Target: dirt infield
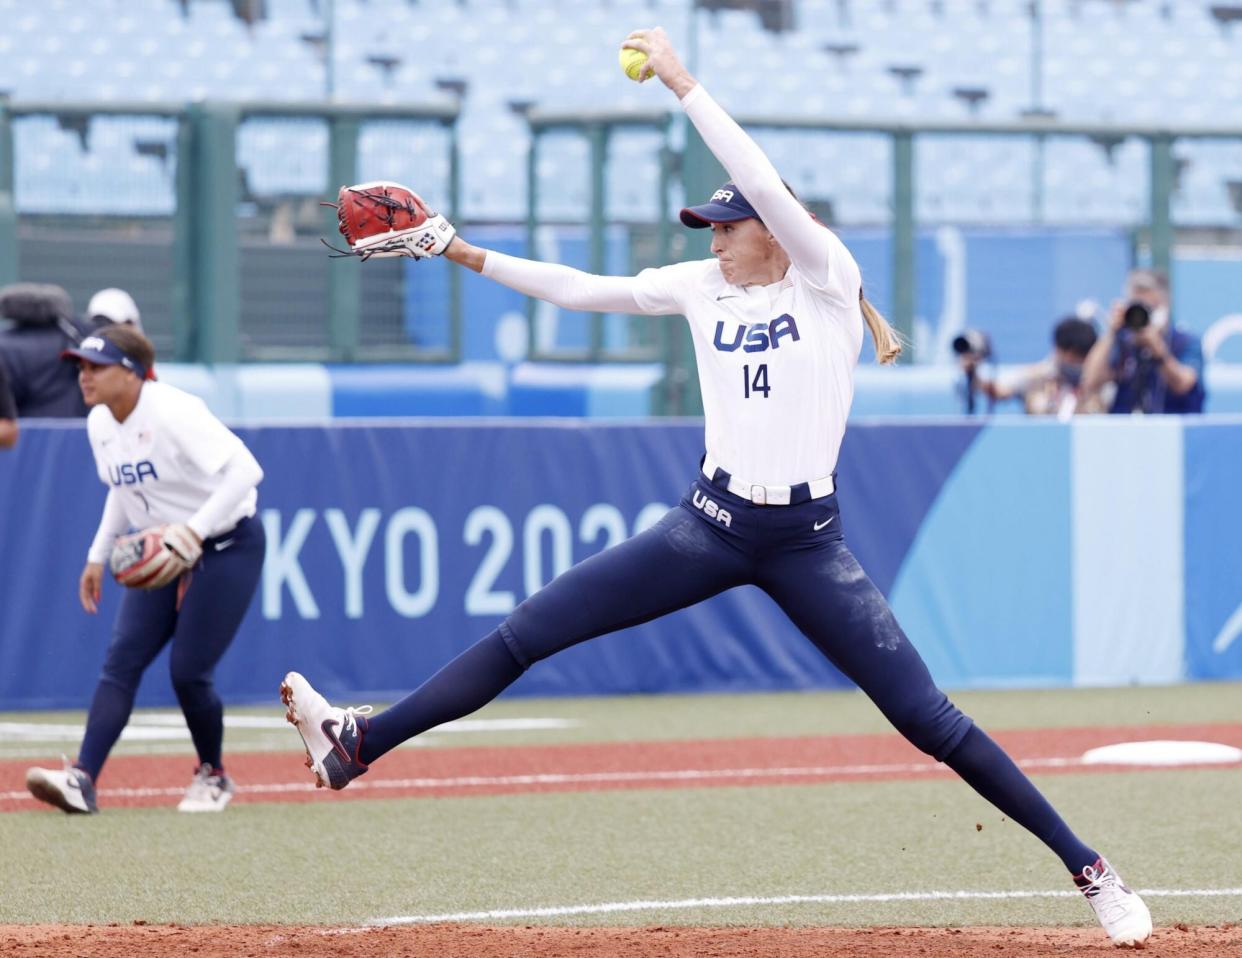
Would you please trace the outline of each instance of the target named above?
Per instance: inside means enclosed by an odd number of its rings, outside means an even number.
[[[655,788],[694,788],[945,777],[953,774],[894,734],[578,744],[573,745],[406,749],[390,752],[366,775],[338,794],[316,789],[299,752],[226,754],[227,767],[238,786],[237,803],[329,801]],[[1123,742],[1167,739],[1213,741],[1242,748],[1242,724],[1047,729],[1001,732],[994,736],[1029,773],[1097,773],[1137,767],[1082,763],[1087,749]],[[175,806],[191,776],[192,760],[185,756],[119,756],[110,760],[99,780],[100,808]],[[32,811],[42,807],[24,790],[25,769],[38,761],[0,761],[0,812]]]
[[[602,928],[494,927],[459,925],[434,925],[354,930],[296,926],[0,926],[0,953],[10,958],[130,958],[134,956],[192,955],[196,958],[291,956],[304,958],[411,958],[422,955],[437,958],[555,958],[559,956],[693,958],[724,955],[733,958],[906,958],[974,958],[1117,955],[1099,930],[994,928],[935,929],[885,928],[862,929],[722,928]],[[1242,926],[1158,928],[1143,954],[1158,958],[1226,958],[1242,954]]]

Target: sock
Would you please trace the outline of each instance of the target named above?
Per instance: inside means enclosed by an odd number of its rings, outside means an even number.
[[[183,709],[183,713],[200,764],[207,764],[218,774],[222,769],[223,719],[223,706],[218,699],[205,708],[190,710]]]
[[[363,735],[359,758],[366,765],[403,742],[431,728],[474,712],[493,699],[521,675],[524,669],[513,657],[497,629],[449,662],[416,690],[387,710],[358,721]]]
[[[943,761],[983,797],[993,804],[1009,818],[1021,825],[1046,844],[1063,862],[1073,875],[1080,874],[1083,868],[1094,863],[1100,857],[1098,853],[1081,842],[1051,805],[1005,752],[984,732],[976,726],[971,728],[960,744]]]

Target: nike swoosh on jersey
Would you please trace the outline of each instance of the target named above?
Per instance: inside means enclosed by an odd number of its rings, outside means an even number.
[[[716,297],[716,301],[718,302],[725,299],[732,298],[740,298],[738,294],[721,294]]]
[[[836,517],[835,515],[828,518],[828,519],[822,522],[816,522],[813,527],[814,531],[819,531],[828,526]]]
[[[236,539],[230,538],[216,543],[214,547],[215,551],[219,552],[224,550],[231,546]]]

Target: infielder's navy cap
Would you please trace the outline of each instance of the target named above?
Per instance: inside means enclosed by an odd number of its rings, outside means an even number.
[[[117,344],[100,336],[90,336],[83,339],[76,347],[64,350],[60,355],[61,360],[74,359],[84,360],[97,365],[120,365],[133,372],[141,379],[148,379],[148,370],[140,363],[124,352]]]
[[[731,223],[750,218],[761,219],[748,201],[732,182],[728,182],[716,191],[707,203],[696,206],[684,208],[680,211],[680,219],[685,226],[692,228],[705,228],[717,223]]]

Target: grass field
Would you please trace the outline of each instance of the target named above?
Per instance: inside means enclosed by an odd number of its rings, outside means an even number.
[[[228,755],[260,753],[263,782],[298,782],[302,792],[237,801],[221,816],[180,815],[171,796],[156,807],[108,807],[109,776],[154,754],[174,761],[179,783],[189,780],[193,753],[159,713],[136,716],[149,738],[122,741],[101,780],[103,815],[71,817],[20,801],[21,769],[74,751],[81,713],[0,714],[0,847],[7,865],[0,874],[0,924],[119,923],[365,926],[377,922],[471,921],[528,926],[1094,926],[1090,911],[1071,891],[1061,864],[1038,843],[955,779],[938,775],[863,775],[848,781],[728,784],[665,782],[637,787],[419,797],[308,795],[299,739],[273,707],[229,710]],[[1242,920],[1242,763],[1223,767],[1035,772],[1033,777],[1080,835],[1109,855],[1134,887],[1147,890],[1157,925],[1216,925]],[[381,762],[360,783],[382,778],[388,759],[418,766],[449,757],[516,755],[534,746],[566,751],[578,746],[696,742],[707,752],[712,741],[857,736],[889,732],[870,704],[857,693],[498,701],[474,717],[479,723],[428,735]],[[954,699],[997,737],[1023,729],[1067,730],[1107,726],[1242,725],[1242,685],[1221,684],[1162,688],[961,693]]]

